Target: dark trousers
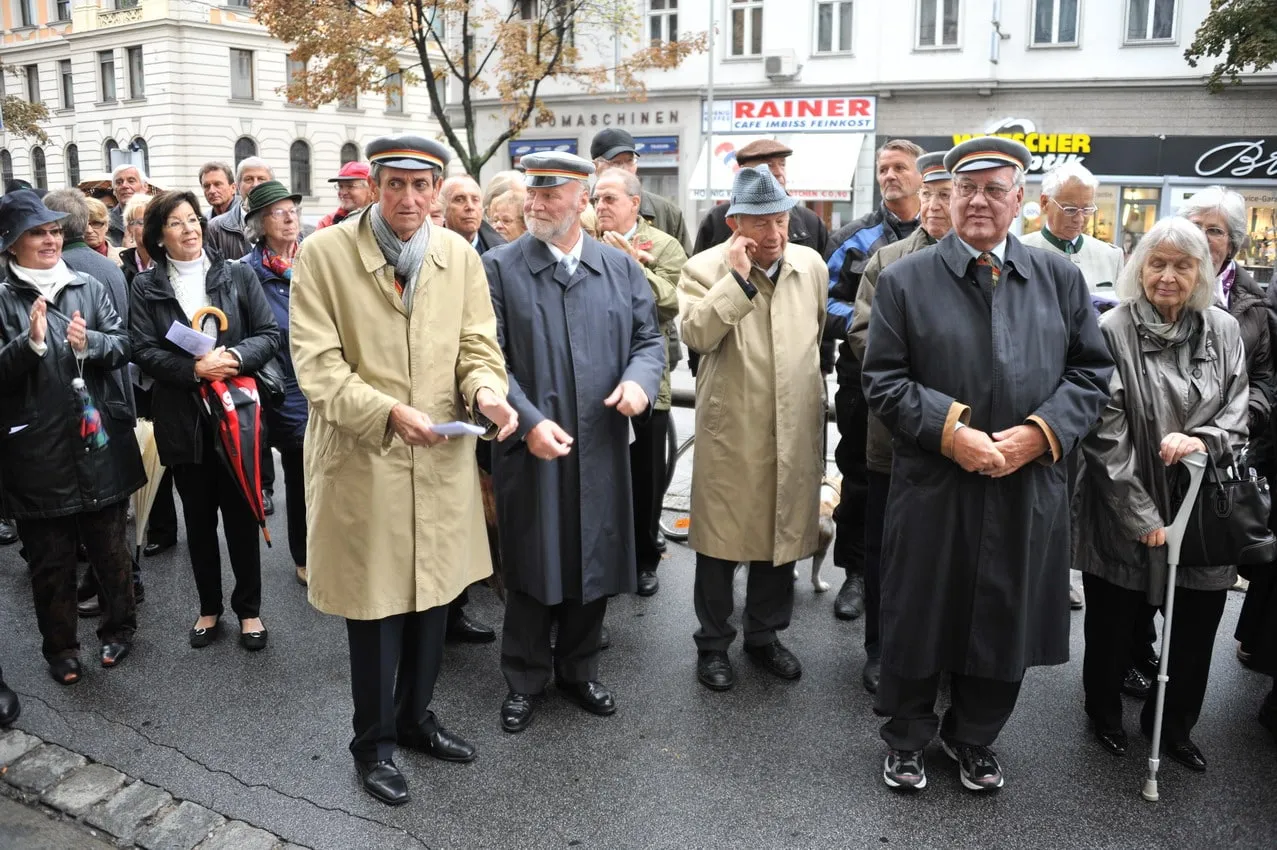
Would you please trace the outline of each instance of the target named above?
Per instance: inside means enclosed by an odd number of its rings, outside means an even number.
[[[904,751],[921,750],[939,733],[946,742],[976,746],[992,746],[1015,708],[1021,684],[958,674],[950,675],[950,706],[941,722],[936,713],[935,706],[941,679],[939,674],[923,679],[905,679],[884,668],[876,697],[876,712],[890,718],[881,726],[880,735],[891,748]]]
[[[27,550],[38,626],[43,637],[42,654],[50,662],[76,656],[79,650],[76,602],[78,542],[84,544],[97,575],[102,615],[97,635],[102,643],[131,641],[137,626],[132,576],[132,561],[126,535],[127,501],[122,501],[100,510],[51,519],[23,519],[18,521],[18,531]]]
[[[346,620],[347,626],[354,711],[352,723],[354,735],[349,748],[355,758],[362,761],[382,761],[392,758],[400,734],[419,730],[429,732],[436,721],[429,708],[442,660],[447,607],[439,606],[424,611],[393,616],[376,620]]]
[[[218,535],[218,515],[220,511],[235,584],[231,597],[231,609],[240,620],[256,618],[260,612],[261,589],[259,527],[237,485],[215,454],[210,437],[206,441],[205,459],[200,463],[173,466],[175,484],[181,497],[193,572],[200,603],[200,615],[220,617],[224,610],[222,595],[222,576]]]
[[[742,624],[744,631],[744,644],[751,646],[764,646],[777,641],[777,632],[787,629],[792,616],[794,596],[793,562],[777,565],[764,561],[755,561],[748,564],[746,595]],[[736,629],[728,622],[734,608],[733,579],[737,563],[697,553],[694,587],[694,606],[700,626],[693,636],[699,651],[725,651],[735,639]]]
[[[557,680],[572,683],[597,681],[600,641],[607,601],[606,597],[587,603],[576,600],[566,600],[556,605],[545,605],[526,593],[512,589],[507,594],[501,650],[501,669],[511,691],[524,694],[540,694],[549,681],[552,672]],[[551,625],[558,623],[557,642],[553,651],[550,644]]]
[[[879,639],[881,603],[881,565],[882,541],[885,525],[885,515],[891,478],[889,474],[868,471],[868,485],[865,506],[865,627],[864,644],[868,658],[878,658],[881,653]]]
[[[658,525],[667,474],[666,435],[670,414],[669,410],[653,410],[650,417],[644,422],[632,420],[636,440],[629,446],[630,457],[637,572],[656,571],[662,558],[657,546]]]
[[[854,377],[840,375],[838,388],[835,395],[835,412],[840,439],[835,451],[835,461],[842,478],[840,502],[834,513],[836,532],[833,548],[834,566],[846,569],[849,574],[863,572],[865,568],[865,515],[868,487],[865,449],[867,434],[867,406],[859,383],[860,371],[857,366]]]
[[[1123,588],[1086,572],[1083,577],[1087,603],[1084,627],[1085,643],[1083,678],[1086,711],[1098,728],[1108,731],[1122,730],[1122,705],[1121,686],[1130,658],[1130,645],[1149,613],[1145,592]],[[1227,590],[1201,591],[1176,588],[1168,664],[1168,678],[1164,708],[1163,741],[1174,744],[1186,742],[1199,717],[1205,694],[1215,636],[1225,606]],[[1141,728],[1150,732],[1154,721],[1156,687],[1145,701],[1141,716]]]
[[[260,479],[263,492],[273,492],[275,480],[275,469],[274,458],[268,438],[267,420],[263,416],[260,423],[259,461],[260,473]]]
[[[167,544],[174,542],[177,537],[178,525],[173,493],[173,477],[171,469],[166,468],[157,488],[153,504],[147,519],[147,543]],[[152,418],[152,392],[135,386],[135,397],[138,417],[143,418]]]
[[[287,521],[287,532],[290,554],[295,565],[303,567],[307,565],[307,539],[305,485],[303,466],[303,449],[299,446],[280,449],[280,456],[284,474]]]

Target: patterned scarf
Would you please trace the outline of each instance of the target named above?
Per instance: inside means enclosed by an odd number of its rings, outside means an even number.
[[[291,275],[293,262],[293,258],[286,258],[278,254],[263,243],[262,257],[263,261],[263,266],[285,281],[291,282]]]
[[[1166,322],[1153,304],[1142,294],[1134,300],[1133,309],[1137,327],[1147,331],[1150,338],[1161,344],[1162,348],[1182,345],[1195,335],[1204,323],[1202,314],[1195,310],[1182,308],[1179,316],[1175,322]]]
[[[413,297],[420,272],[429,243],[430,222],[426,221],[407,242],[401,241],[381,213],[379,204],[373,204],[369,213],[374,236],[387,262],[394,267],[396,287],[406,308],[411,311]]]

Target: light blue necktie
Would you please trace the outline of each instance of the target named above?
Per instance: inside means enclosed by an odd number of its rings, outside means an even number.
[[[560,260],[560,264],[564,269],[567,274],[568,279],[571,279],[577,269],[578,261],[572,254],[567,254]]]

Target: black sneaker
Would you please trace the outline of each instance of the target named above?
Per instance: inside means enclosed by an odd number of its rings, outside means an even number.
[[[945,752],[959,764],[961,781],[964,787],[973,791],[986,791],[1001,788],[1004,784],[1004,778],[998,761],[992,750],[988,747],[959,744],[951,744],[941,738],[941,743]]]
[[[883,779],[888,788],[908,790],[922,790],[927,784],[923,751],[905,751],[890,749],[886,757],[883,769]]]

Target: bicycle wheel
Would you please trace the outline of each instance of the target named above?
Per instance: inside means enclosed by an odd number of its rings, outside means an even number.
[[[662,499],[673,480],[679,445],[677,431],[673,415],[667,418],[666,441],[666,476],[662,493]]]
[[[675,454],[674,461],[671,465],[670,481],[663,499],[659,527],[667,539],[677,541],[685,541],[688,537],[690,525],[691,487],[694,446],[694,435],[685,440]]]

